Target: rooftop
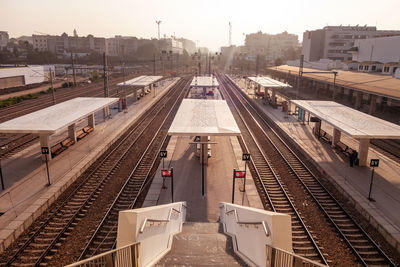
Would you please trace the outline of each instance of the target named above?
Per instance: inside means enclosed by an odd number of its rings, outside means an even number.
[[[342,86],[349,87],[368,93],[372,93],[377,95],[391,98],[395,99],[400,100],[400,80],[387,75],[356,72],[340,70],[334,70],[338,72],[336,79],[336,84]],[[333,83],[333,75],[329,73],[315,74],[317,73],[304,73],[303,76],[317,80]],[[284,65],[282,66],[271,68],[286,73],[290,71],[291,73],[298,74],[300,68],[292,66]],[[317,69],[303,68],[303,72],[321,71]]]
[[[335,102],[333,101],[319,101],[297,100],[292,100],[291,102],[305,110],[309,111],[313,115],[319,118],[325,122],[340,130],[354,138],[375,138],[400,139],[400,126],[383,120],[364,113]]]
[[[181,104],[169,130],[168,135],[188,136],[213,136],[217,135],[230,136],[235,136],[240,135],[240,131],[232,114],[225,100],[215,100],[193,99],[184,99]]]
[[[147,86],[160,80],[163,76],[148,76],[144,75],[146,76],[140,76],[127,81],[116,84],[119,86]]]
[[[284,83],[281,82],[265,76],[259,76],[255,77],[246,77],[249,79],[255,82],[263,87],[270,88],[280,88],[293,87],[288,84]]]
[[[70,125],[101,109],[114,103],[118,102],[118,98],[106,98],[84,97],[78,97],[46,108],[5,122],[0,124],[0,133],[42,133],[53,134]]]
[[[192,81],[190,85],[191,86],[207,87],[208,86],[210,87],[219,86],[219,84],[217,80],[214,76],[195,76]]]

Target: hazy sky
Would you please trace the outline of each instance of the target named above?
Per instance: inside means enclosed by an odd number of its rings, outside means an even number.
[[[71,35],[75,27],[79,35],[91,34],[102,37],[111,37],[115,35],[123,35],[136,36],[140,38],[149,38],[157,36],[157,29],[156,20],[161,20],[161,34],[172,35],[198,41],[198,46],[206,46],[216,51],[220,46],[228,45],[229,28],[228,24],[230,20],[233,26],[232,43],[240,46],[244,41],[244,33],[252,33],[260,30],[267,33],[277,33],[285,31],[299,35],[299,41],[302,41],[302,33],[306,30],[318,29],[328,25],[377,25],[378,29],[400,30],[400,0],[249,0],[245,1],[229,0],[115,0],[111,1],[99,0],[0,0],[0,30],[8,31],[11,37],[17,37],[21,35],[32,35],[35,31],[51,34],[59,34],[66,32]]]

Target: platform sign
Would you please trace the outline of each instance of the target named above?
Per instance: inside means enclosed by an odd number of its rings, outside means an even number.
[[[249,161],[250,159],[250,153],[243,153],[242,156],[242,161]]]
[[[48,155],[49,153],[49,148],[47,147],[41,147],[41,154],[45,154]]]
[[[245,178],[246,174],[246,172],[244,171],[236,170],[235,173],[235,178]]]
[[[370,167],[372,167],[371,177],[369,191],[368,198],[366,198],[370,201],[374,201],[372,202],[376,201],[372,198],[371,197],[372,188],[373,184],[374,172],[375,167],[378,167],[379,165],[379,159],[371,159],[370,163]]]
[[[166,158],[167,156],[167,151],[165,150],[161,150],[159,154],[160,156],[160,158]]]
[[[379,159],[371,159],[370,163],[370,167],[378,167],[379,165]]]
[[[162,177],[171,177],[172,175],[172,171],[170,170],[161,170],[161,173]]]

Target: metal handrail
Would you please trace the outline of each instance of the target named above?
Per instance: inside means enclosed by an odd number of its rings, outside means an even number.
[[[166,219],[153,219],[145,218],[140,228],[139,232],[142,233],[144,232],[145,228],[147,222],[154,222],[167,223],[171,221],[171,216],[173,211],[178,212],[176,213],[181,213],[181,211],[176,209],[172,207],[169,211],[168,218]],[[183,207],[183,204],[182,205]]]
[[[224,213],[227,214],[234,213],[236,222],[237,224],[250,225],[262,225],[263,227],[264,232],[267,237],[270,235],[269,227],[268,226],[267,222],[263,221],[253,222],[241,222],[238,217],[238,214],[236,209],[232,209],[234,210],[227,211]],[[226,206],[225,205],[225,209],[226,211]]]
[[[68,267],[89,266],[101,266],[102,264],[95,265],[100,262],[96,262],[96,260],[102,259],[106,261],[107,261],[107,256],[111,256],[111,259],[113,259],[112,255],[127,249],[140,246],[140,242],[134,242],[134,243],[121,247],[117,249],[111,250],[97,255],[77,262],[76,262],[66,266]],[[130,255],[131,258],[125,258],[125,260],[130,260],[130,262],[134,262],[138,264],[135,266],[138,266],[139,257],[139,253],[138,253],[134,255]],[[129,262],[124,262],[127,263]]]

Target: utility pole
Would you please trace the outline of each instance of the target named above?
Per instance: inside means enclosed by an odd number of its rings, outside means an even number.
[[[54,87],[53,84],[53,77],[52,79],[53,73],[51,67],[50,69],[50,80],[52,92],[52,96],[53,104],[54,105],[56,104],[55,93]]]
[[[74,64],[74,59],[73,52],[71,52],[72,69],[73,73],[73,85],[75,88],[76,84],[76,76]]]
[[[299,94],[301,79],[303,72],[304,55],[301,55],[299,65],[299,71],[297,85],[296,96],[297,100],[299,98]]]
[[[104,95],[105,97],[109,97],[108,83],[107,70],[107,57],[105,51],[103,54],[103,62],[104,66],[103,67],[104,83]]]
[[[158,40],[160,40],[160,25],[162,21],[156,21],[156,23],[158,26]]]
[[[153,54],[153,75],[157,74],[156,73],[156,56],[157,55]]]

